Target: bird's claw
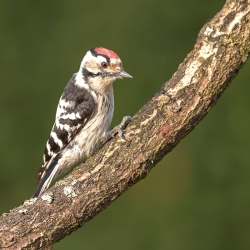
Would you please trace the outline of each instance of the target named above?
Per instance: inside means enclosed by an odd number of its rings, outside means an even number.
[[[122,130],[124,130],[127,126],[132,120],[133,118],[130,116],[127,116],[123,117],[123,118],[122,122],[117,126]]]
[[[130,116],[125,116],[120,124],[114,127],[110,132],[110,138],[116,136],[114,135],[118,134],[118,136],[124,140],[126,140],[126,139],[123,134],[123,131],[132,120],[132,117]]]

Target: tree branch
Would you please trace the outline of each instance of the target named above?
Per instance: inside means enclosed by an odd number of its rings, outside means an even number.
[[[126,142],[116,137],[106,144],[105,144],[97,154],[79,166],[69,175],[36,200],[32,199],[27,201],[21,206],[12,210],[7,214],[3,214],[0,220],[0,249],[48,249],[50,245],[60,240],[82,226],[100,212],[129,188],[147,175],[153,167],[185,137],[202,119],[216,102],[246,61],[250,52],[250,0],[228,0],[221,11],[201,29],[194,48],[187,57],[169,81],[165,83],[161,89],[134,117],[125,132]]]

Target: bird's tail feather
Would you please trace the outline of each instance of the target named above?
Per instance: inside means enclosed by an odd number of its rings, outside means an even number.
[[[61,154],[57,154],[56,156],[51,162],[46,172],[38,185],[36,190],[33,196],[31,197],[33,198],[37,197],[47,189],[54,178],[58,170],[59,165],[58,164],[59,159],[61,158]]]

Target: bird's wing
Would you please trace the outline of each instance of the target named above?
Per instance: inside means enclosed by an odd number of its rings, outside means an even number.
[[[56,120],[54,124],[48,140],[46,144],[45,150],[43,158],[43,164],[40,169],[37,175],[38,185],[46,172],[50,167],[50,163],[57,154],[68,145],[70,141],[74,138],[85,125],[94,113],[96,108],[96,104],[94,99],[90,92],[83,88],[78,87],[74,84],[74,80],[71,79],[64,91],[57,107]]]

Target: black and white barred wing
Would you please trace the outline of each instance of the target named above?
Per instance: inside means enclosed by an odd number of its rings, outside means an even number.
[[[74,75],[71,80],[66,87],[60,100],[57,108],[56,119],[48,140],[46,146],[43,158],[43,164],[38,172],[37,177],[38,184],[40,183],[45,174],[49,169],[53,160],[60,151],[66,147],[69,143],[79,132],[82,129],[93,114],[95,110],[96,105],[93,96],[85,88],[81,88],[75,85],[74,84]]]

